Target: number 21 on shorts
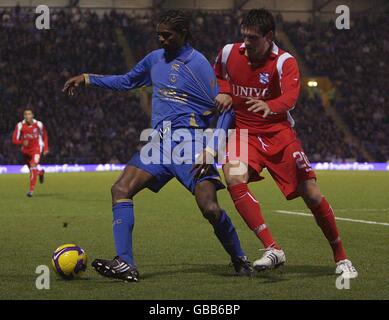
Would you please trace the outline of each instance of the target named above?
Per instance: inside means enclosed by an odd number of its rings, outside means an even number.
[[[298,169],[305,169],[306,172],[312,171],[312,169],[311,167],[308,159],[304,152],[300,151],[297,151],[293,153],[293,156],[296,162]]]

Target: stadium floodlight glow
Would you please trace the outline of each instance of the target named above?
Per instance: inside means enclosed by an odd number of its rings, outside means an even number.
[[[308,87],[316,87],[318,86],[318,82],[315,80],[309,80],[307,83]]]

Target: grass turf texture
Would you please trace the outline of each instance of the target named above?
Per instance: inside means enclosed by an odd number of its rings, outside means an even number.
[[[172,181],[158,195],[146,190],[135,197],[136,223],[134,237],[135,254],[142,282],[129,284],[100,277],[89,267],[82,280],[67,281],[61,280],[51,271],[51,290],[36,290],[35,285],[35,268],[42,264],[50,265],[51,254],[55,248],[64,243],[77,243],[85,249],[89,257],[88,265],[95,258],[113,258],[114,252],[111,224],[110,186],[119,173],[84,173],[48,174],[44,186],[38,185],[33,199],[28,199],[25,195],[28,180],[27,175],[9,175],[0,177],[0,242],[2,246],[1,288],[0,299],[389,299],[389,275],[388,262],[389,226],[371,225],[338,220],[338,225],[349,256],[358,268],[359,278],[351,282],[351,290],[338,290],[335,286],[334,264],[329,246],[311,217],[279,214],[275,210],[283,210],[308,212],[301,199],[286,202],[271,179],[267,174],[265,181],[251,185],[252,191],[260,201],[268,224],[276,238],[286,252],[287,264],[279,269],[262,273],[251,279],[233,277],[228,258],[213,234],[211,227],[198,211],[193,197],[177,181]],[[389,174],[369,172],[318,172],[321,189],[336,210],[336,216],[389,223]],[[243,246],[252,262],[259,257],[259,242],[237,214],[227,192],[224,190],[218,193],[220,202],[230,215],[237,228]]]

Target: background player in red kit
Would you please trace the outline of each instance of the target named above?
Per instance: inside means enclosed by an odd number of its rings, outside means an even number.
[[[250,11],[240,24],[244,42],[226,45],[219,54],[215,66],[220,92],[216,99],[216,103],[220,109],[227,109],[233,106],[236,116],[236,137],[239,137],[239,129],[248,129],[248,169],[244,174],[234,175],[230,171],[240,158],[231,159],[231,151],[223,168],[229,191],[236,208],[248,226],[262,242],[265,248],[265,254],[253,264],[257,271],[277,267],[286,261],[284,252],[273,238],[263,218],[259,203],[248,188],[247,182],[264,179],[259,174],[266,167],[280,189],[288,200],[301,196],[313,214],[318,224],[331,246],[336,264],[336,272],[342,274],[344,278],[355,278],[358,274],[345,252],[337,229],[333,210],[321,193],[316,181],[316,176],[312,169],[293,128],[294,122],[290,114],[298,98],[300,89],[300,74],[295,58],[277,46],[273,41],[275,30],[275,22],[271,13],[263,9]]]
[[[33,112],[31,109],[26,109],[23,114],[24,120],[17,124],[14,131],[12,140],[14,144],[21,145],[21,149],[24,160],[30,170],[30,184],[29,191],[27,194],[28,197],[32,197],[38,176],[40,183],[44,183],[44,170],[39,170],[38,167],[42,152],[45,156],[48,152],[48,138],[46,130],[41,121],[35,120]]]

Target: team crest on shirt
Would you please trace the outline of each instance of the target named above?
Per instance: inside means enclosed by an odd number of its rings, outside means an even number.
[[[178,78],[178,75],[176,74],[170,74],[169,79],[171,83],[176,83]]]
[[[179,71],[180,65],[175,63],[173,64],[172,64],[171,68],[175,71]]]
[[[259,81],[261,84],[265,84],[265,85],[269,83],[270,81],[270,74],[266,72],[263,72],[259,73]]]

